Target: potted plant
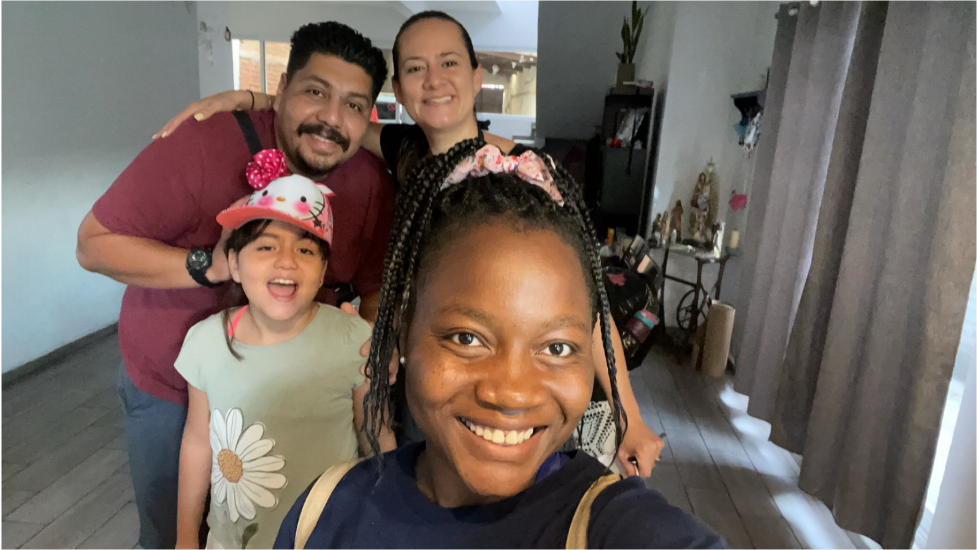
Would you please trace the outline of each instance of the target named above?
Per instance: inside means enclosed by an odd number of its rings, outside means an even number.
[[[643,23],[649,7],[643,11],[638,9],[636,0],[633,0],[631,10],[631,22],[625,16],[621,32],[623,44],[623,52],[616,52],[619,62],[615,91],[619,93],[636,93],[636,85],[625,85],[624,82],[634,82],[635,75],[634,57],[643,27]]]

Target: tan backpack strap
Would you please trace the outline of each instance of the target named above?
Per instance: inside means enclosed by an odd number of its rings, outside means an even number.
[[[323,511],[328,499],[340,481],[349,470],[363,459],[355,459],[334,465],[325,471],[312,487],[303,505],[297,524],[294,542],[294,548],[298,550],[304,549],[307,542]]]
[[[617,474],[609,474],[598,478],[581,498],[572,519],[566,543],[566,549],[587,549],[587,533],[593,502],[601,492],[609,486],[621,480],[621,476]]]

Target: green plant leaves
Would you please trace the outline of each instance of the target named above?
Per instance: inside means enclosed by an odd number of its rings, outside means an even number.
[[[633,0],[631,8],[631,24],[625,16],[622,25],[621,35],[623,46],[623,51],[616,54],[621,63],[632,63],[635,55],[643,27],[644,20],[651,6],[641,11],[637,6],[636,0]]]

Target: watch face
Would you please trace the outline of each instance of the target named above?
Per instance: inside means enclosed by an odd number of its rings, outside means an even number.
[[[207,268],[210,266],[210,259],[209,255],[205,249],[195,249],[189,254],[187,263],[192,268],[197,270]]]

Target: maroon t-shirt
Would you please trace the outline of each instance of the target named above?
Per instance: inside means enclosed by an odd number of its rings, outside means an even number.
[[[169,137],[152,142],[131,163],[92,208],[93,216],[114,234],[147,238],[180,248],[213,247],[222,233],[216,215],[235,201],[253,192],[244,175],[251,155],[235,117],[229,113],[219,113],[200,123],[190,118]],[[360,295],[368,295],[380,290],[385,252],[394,209],[394,192],[387,169],[379,159],[363,149],[334,169],[323,181],[335,194],[330,200],[334,215],[335,232],[324,286],[317,298],[332,305],[336,295],[329,285],[339,282],[351,282]],[[189,327],[220,310],[219,302],[224,288],[151,289],[129,285],[124,293],[119,322],[120,349],[128,374],[137,388],[158,398],[181,404],[187,404],[187,383],[173,367]],[[274,111],[252,111],[251,116],[264,148],[274,148]]]

